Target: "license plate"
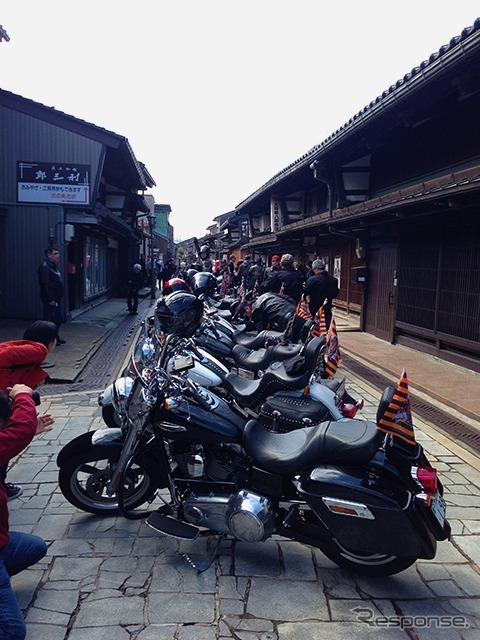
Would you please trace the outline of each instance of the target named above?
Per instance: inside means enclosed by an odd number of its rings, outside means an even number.
[[[431,505],[431,509],[433,514],[439,523],[442,528],[445,520],[446,510],[446,504],[441,495],[437,493],[437,496],[432,500]]]

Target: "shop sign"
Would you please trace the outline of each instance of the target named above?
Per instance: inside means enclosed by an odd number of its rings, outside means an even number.
[[[90,205],[90,166],[71,163],[57,163],[27,162],[17,162],[17,196],[18,202],[56,204],[61,205],[65,204]]]

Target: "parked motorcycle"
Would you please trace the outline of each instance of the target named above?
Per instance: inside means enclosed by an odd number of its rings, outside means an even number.
[[[403,428],[390,430],[390,412],[396,389],[388,388],[383,395],[377,415],[377,424],[362,420],[327,421],[282,433],[261,416],[248,420],[217,394],[194,383],[187,373],[196,365],[191,355],[175,355],[169,371],[161,363],[134,379],[128,387],[116,388],[113,401],[123,426],[86,433],[66,445],[57,457],[60,490],[73,505],[92,513],[118,512],[129,518],[141,518],[157,532],[183,540],[194,540],[200,533],[218,536],[218,542],[227,535],[244,542],[260,542],[276,534],[318,548],[337,565],[364,575],[385,576],[403,571],[420,558],[435,558],[437,541],[447,539],[450,533],[441,483],[414,436],[413,425],[408,439]],[[136,512],[138,506],[154,501],[158,491],[163,504],[156,510]],[[195,566],[204,571],[214,560],[215,553]]]

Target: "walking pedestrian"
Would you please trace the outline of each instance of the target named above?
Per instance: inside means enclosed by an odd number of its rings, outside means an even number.
[[[317,259],[312,262],[313,275],[307,280],[305,286],[305,292],[309,297],[309,306],[310,312],[313,317],[322,305],[325,315],[326,327],[329,328],[332,315],[332,302],[339,292],[339,286],[337,278],[328,274],[324,260]]]
[[[144,286],[144,276],[142,273],[142,268],[140,263],[134,264],[131,272],[129,272],[127,279],[127,306],[130,315],[138,315],[138,310],[139,290]]]
[[[26,625],[18,602],[12,589],[10,577],[33,565],[46,555],[47,545],[43,539],[35,535],[9,530],[8,498],[4,487],[0,483],[0,638],[16,640],[23,640],[26,636]],[[32,388],[22,384],[16,384],[10,390],[8,395],[0,390],[0,464],[3,465],[23,451],[28,446],[35,435],[42,432],[42,428],[38,426],[36,409],[32,396]]]
[[[65,344],[66,341],[60,337],[60,326],[63,319],[61,305],[64,295],[64,285],[62,276],[58,267],[60,254],[57,248],[53,246],[45,250],[45,258],[38,268],[38,276],[40,291],[40,295],[43,305],[43,320],[53,322],[58,328],[57,345]]]

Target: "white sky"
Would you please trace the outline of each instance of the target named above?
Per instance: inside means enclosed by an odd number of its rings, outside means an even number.
[[[88,0],[76,3],[59,0],[4,0],[0,8],[0,22],[12,40],[0,43],[0,87],[127,137],[138,160],[144,163],[158,186],[151,191],[157,203],[171,204],[171,220],[176,240],[203,235],[215,216],[230,211],[273,176],[329,136],[383,92],[480,17],[478,1],[404,0],[400,3],[386,0],[203,0]]]

